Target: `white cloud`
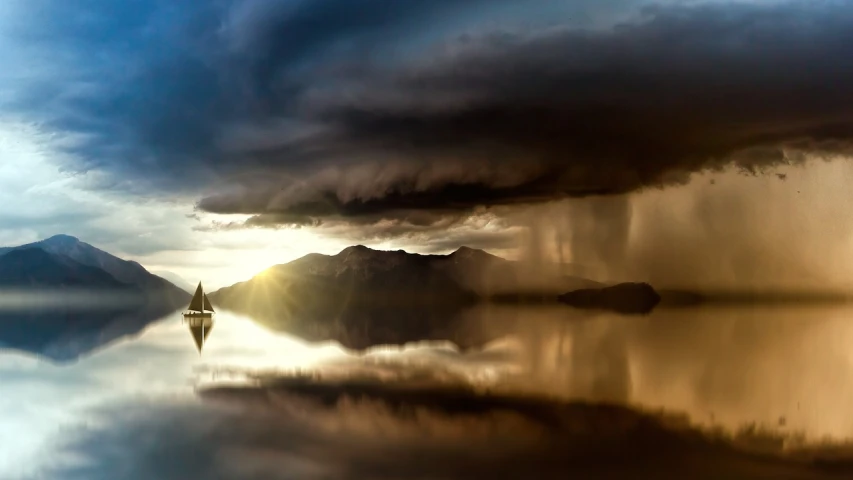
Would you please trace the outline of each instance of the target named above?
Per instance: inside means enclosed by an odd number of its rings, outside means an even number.
[[[226,286],[249,278],[267,267],[292,260],[311,252],[336,253],[345,246],[342,240],[323,240],[309,230],[248,230],[201,232],[192,230],[200,221],[187,216],[193,212],[193,198],[146,198],[114,191],[90,189],[86,187],[99,182],[97,171],[79,175],[62,172],[60,167],[66,155],[57,146],[74,140],[46,132],[36,126],[0,116],[0,246],[17,245],[39,240],[60,233],[72,235],[118,256],[138,261],[151,270],[170,270],[193,282],[201,278],[211,288]],[[207,222],[228,217],[201,214],[200,222]]]

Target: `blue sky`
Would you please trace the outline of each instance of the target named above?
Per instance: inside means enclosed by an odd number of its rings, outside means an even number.
[[[269,266],[315,251],[332,254],[351,242],[428,252],[449,251],[463,244],[511,254],[521,244],[517,205],[542,204],[590,194],[620,194],[682,182],[693,173],[734,163],[753,171],[792,162],[781,146],[805,153],[849,154],[852,62],[845,53],[853,30],[851,2],[719,1],[419,0],[292,0],[208,1],[8,0],[0,10],[0,129],[1,243],[9,246],[64,232],[155,269],[227,285]]]

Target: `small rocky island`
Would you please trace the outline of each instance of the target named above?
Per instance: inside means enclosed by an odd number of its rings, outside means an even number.
[[[625,314],[648,314],[661,302],[661,297],[652,286],[646,283],[623,283],[600,288],[589,288],[574,290],[559,296],[558,301],[577,308],[607,310]]]

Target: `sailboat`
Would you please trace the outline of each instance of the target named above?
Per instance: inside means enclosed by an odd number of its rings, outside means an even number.
[[[206,294],[200,281],[192,299],[187,309],[183,314],[184,319],[197,318],[212,318],[215,312]]]
[[[204,292],[201,282],[199,284],[187,310],[183,312],[183,318],[185,322],[189,324],[190,330],[199,352],[200,353],[213,326],[213,317],[215,312],[207,296]]]

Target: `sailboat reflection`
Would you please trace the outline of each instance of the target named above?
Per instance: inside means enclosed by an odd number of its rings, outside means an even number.
[[[186,320],[189,325],[189,328],[200,354],[209,334],[213,327],[213,322],[212,318],[191,318]]]
[[[201,352],[214,323],[213,319],[215,312],[207,296],[204,292],[201,282],[199,282],[197,289],[187,309],[183,314],[183,321],[188,324],[199,353]]]

